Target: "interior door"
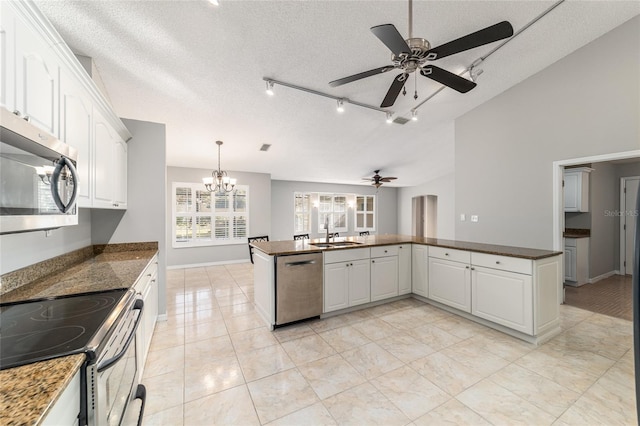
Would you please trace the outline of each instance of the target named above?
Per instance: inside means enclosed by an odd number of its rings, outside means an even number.
[[[634,240],[636,224],[636,216],[640,213],[635,210],[638,189],[640,182],[640,177],[635,177],[633,178],[625,179],[626,184],[625,199],[625,205],[623,217],[625,222],[625,274],[631,274],[633,264],[634,248]]]

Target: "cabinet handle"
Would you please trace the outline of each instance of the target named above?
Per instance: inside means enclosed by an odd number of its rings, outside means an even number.
[[[17,116],[19,117],[21,116],[21,112],[18,110],[14,110],[12,113]]]
[[[445,256],[449,256],[449,253],[445,253]]]
[[[500,263],[500,261],[496,261],[496,264],[499,265]]]
[[[399,246],[399,249],[402,249],[403,247],[404,246]]]
[[[467,269],[471,268],[469,266],[465,266],[466,270]]]
[[[375,260],[372,260],[372,263],[375,263]]]
[[[156,279],[154,279],[150,281],[152,282],[150,283],[155,283],[156,281]]]
[[[24,118],[22,119],[28,122],[30,122],[30,116],[25,116],[21,118]],[[41,138],[42,140],[42,137],[43,136],[39,135]]]
[[[476,269],[472,267],[471,266],[471,270],[474,271]]]
[[[147,277],[151,277],[151,275],[153,274],[149,273],[148,272]]]
[[[389,251],[385,250],[384,249],[384,253],[387,253]]]

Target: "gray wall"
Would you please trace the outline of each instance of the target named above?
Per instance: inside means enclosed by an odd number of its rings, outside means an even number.
[[[400,188],[398,195],[398,208],[399,230],[399,234],[411,235],[412,231],[412,197],[420,195],[436,195],[438,199],[437,222],[437,237],[445,239],[455,239],[455,174],[453,173],[447,175],[414,187]]]
[[[294,231],[294,192],[340,193],[366,195],[376,195],[377,211],[377,221],[375,234],[397,234],[397,195],[398,189],[386,186],[380,187],[376,193],[375,187],[363,185],[347,185],[291,181],[282,181],[274,180],[271,184],[272,197],[271,203],[272,226],[270,240],[292,240]],[[348,226],[349,232],[345,235],[355,235],[353,220],[353,208],[349,208]],[[317,231],[317,226],[312,226],[311,239],[322,236]],[[317,224],[317,209],[312,210],[312,222]]]
[[[247,243],[214,246],[179,248],[172,248],[172,182],[200,183],[203,178],[211,175],[212,169],[204,169],[173,167],[167,167],[166,201],[167,217],[166,223],[167,243],[167,266],[172,267],[219,263],[227,263],[237,261],[249,261],[248,247]],[[239,185],[249,185],[249,235],[268,235],[271,231],[271,183],[270,174],[227,171],[231,177],[236,178]]]
[[[60,228],[52,231],[50,236],[46,238],[44,230],[17,234],[0,235],[0,275],[79,249],[91,245],[91,230],[92,226],[90,209],[79,208],[79,225]]]
[[[596,163],[591,166],[595,169],[590,173],[590,204],[591,220],[590,257],[589,274],[591,279],[618,270],[619,234],[619,218],[611,215],[605,215],[605,210],[614,211],[619,209],[619,182],[616,178],[616,167],[609,163]]]
[[[158,264],[159,312],[165,313],[166,265],[166,238],[165,234],[166,212],[165,194],[166,182],[166,129],[164,124],[127,119],[122,119],[123,122],[133,136],[127,144],[128,152],[127,172],[128,176],[127,195],[127,211],[91,209],[91,237],[93,244],[157,241],[159,248]]]
[[[480,215],[478,223],[456,221],[455,237],[461,240],[551,249],[553,245],[553,207],[552,162],[559,160],[640,149],[640,36],[640,17],[636,17],[456,120],[455,193],[456,216],[461,213]]]

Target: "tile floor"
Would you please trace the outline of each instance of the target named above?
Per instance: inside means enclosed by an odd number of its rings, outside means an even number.
[[[382,425],[487,424],[578,425],[636,424],[631,322],[562,305],[561,311],[563,333],[544,345],[536,347],[412,299],[407,299],[339,316],[269,331],[254,311],[251,263],[167,271],[168,320],[157,324],[143,378],[148,394],[144,425],[325,425],[339,424]]]

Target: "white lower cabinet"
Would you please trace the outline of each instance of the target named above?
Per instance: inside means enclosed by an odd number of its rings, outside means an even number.
[[[329,264],[324,266],[324,312],[328,312],[346,308],[349,306],[349,262]]]
[[[370,269],[369,263],[370,257],[370,248],[359,248],[355,249],[324,252],[324,303],[323,312],[330,312],[370,302],[371,300]]]
[[[377,301],[393,297],[398,295],[398,256],[389,256],[385,257],[380,257],[371,259],[371,301]]]
[[[156,255],[150,262],[137,281],[134,285],[134,288],[144,302],[144,306],[141,319],[136,333],[136,345],[137,367],[139,379],[141,379],[153,335],[158,314],[158,297],[157,266],[158,260]]]
[[[411,264],[412,282],[412,293],[428,298],[428,246],[413,244],[412,247],[412,260]]]
[[[370,272],[369,263],[368,259],[359,260],[350,262],[348,272],[348,278],[349,306],[355,306],[361,304],[367,303],[371,301],[371,295]]]
[[[407,244],[398,246],[398,294],[401,295],[412,293],[412,267],[411,263],[412,259],[412,245]]]
[[[428,298],[455,308],[465,312],[471,312],[471,273],[469,264],[435,258],[429,258],[428,274],[429,278]]]
[[[474,266],[471,279],[471,293],[473,297],[471,314],[480,317],[530,335],[533,334],[533,299],[532,276],[523,274]]]
[[[77,371],[67,386],[41,423],[40,426],[67,426],[78,425],[78,418],[80,411],[80,397],[81,393],[80,380],[80,371]]]

